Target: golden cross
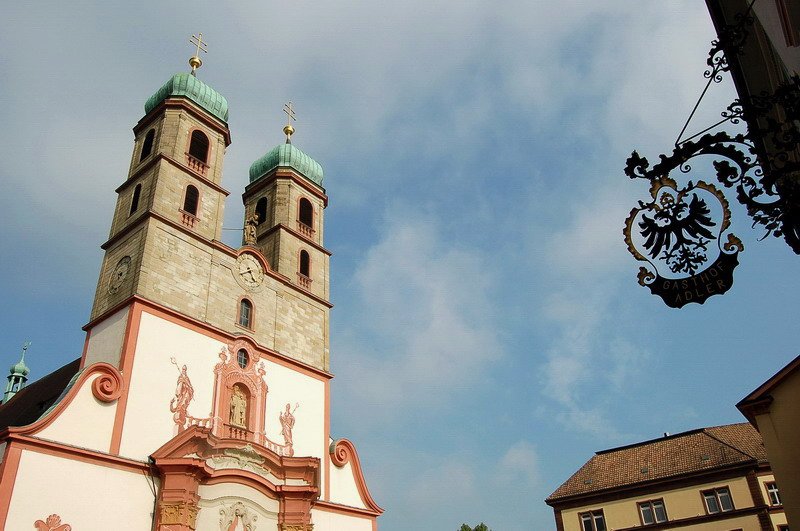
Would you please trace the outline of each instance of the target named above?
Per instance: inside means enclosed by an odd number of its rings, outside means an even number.
[[[202,41],[202,33],[199,33],[197,36],[193,35],[190,39],[190,44],[196,45],[196,51],[195,55],[199,56],[200,50],[207,54],[207,43]]]
[[[291,144],[291,135],[293,134],[294,130],[291,124],[292,120],[296,121],[295,113],[292,102],[290,100],[284,107],[283,112],[287,114],[287,125],[283,129],[283,130],[287,137],[286,142]]]
[[[287,114],[287,125],[291,125],[292,120],[296,121],[295,112],[293,107],[293,103],[290,101],[284,105],[283,112]]]
[[[195,70],[201,66],[202,62],[198,54],[202,51],[202,52],[207,53],[207,43],[202,40],[202,33],[200,33],[195,37],[194,33],[190,39],[190,44],[196,45],[196,51],[194,56],[189,59],[189,64],[192,68],[192,72],[194,75]]]

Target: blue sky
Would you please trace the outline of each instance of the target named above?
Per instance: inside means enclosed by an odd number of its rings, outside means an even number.
[[[714,34],[703,2],[686,0],[582,2],[342,2],[164,2],[11,4],[0,22],[0,178],[2,182],[0,360],[14,364],[23,341],[32,340],[29,361],[34,379],[79,356],[115,198],[114,189],[125,179],[133,143],[131,128],[142,117],[144,101],[174,73],[186,69],[189,35],[202,31],[210,46],[198,76],[228,98],[233,142],[227,152],[223,185],[231,191],[224,226],[242,227],[241,193],[250,163],[282,140],[282,104],[291,98],[298,112],[294,143],[324,165],[330,204],[326,212],[326,247],[331,248],[333,433],[356,442],[374,498],[386,509],[380,529],[448,530],[485,520],[495,531],[554,529],[552,513],[542,500],[597,450],[698,427],[743,421],[734,404],[797,354],[795,306],[800,292],[796,258],[784,243],[752,229],[743,208],[732,200],[733,231],[746,242],[732,291],[703,305],[672,310],[635,282],[638,265],[625,249],[621,233],[628,211],[647,195],[647,184],[623,176],[624,161],[634,147],[652,160],[669,149],[702,88],[706,54]],[[705,99],[697,124],[710,123],[734,96],[728,78]],[[238,245],[240,234],[228,230],[226,243]]]

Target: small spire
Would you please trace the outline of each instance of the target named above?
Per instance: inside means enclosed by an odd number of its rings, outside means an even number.
[[[7,384],[3,399],[3,403],[7,402],[18,392],[25,386],[30,369],[25,365],[24,358],[25,354],[31,343],[30,341],[26,341],[23,345],[21,358],[19,362],[11,366]]]
[[[202,61],[200,58],[200,52],[207,53],[207,43],[202,40],[202,33],[198,33],[197,37],[193,34],[189,42],[191,44],[196,46],[195,54],[189,59],[189,64],[191,68],[191,74],[194,76],[197,69],[202,65]]]
[[[295,113],[292,102],[290,100],[284,107],[283,112],[287,114],[287,125],[284,126],[283,131],[286,136],[286,143],[291,145],[291,136],[295,130],[291,124],[292,120],[296,121]]]

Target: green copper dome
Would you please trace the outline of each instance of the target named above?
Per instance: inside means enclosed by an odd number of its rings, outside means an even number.
[[[30,370],[26,365],[24,361],[24,353],[22,359],[17,363],[11,366],[10,371],[11,375],[17,375],[26,376],[29,374]]]
[[[145,112],[148,113],[166,99],[172,96],[182,96],[190,99],[214,116],[227,123],[228,117],[228,104],[226,99],[220,94],[190,73],[178,73],[173,76],[154,94],[145,102]]]
[[[250,179],[251,183],[255,181],[267,173],[278,167],[288,167],[298,172],[311,181],[322,188],[323,172],[321,165],[302,151],[291,144],[287,143],[276,146],[271,150],[252,164],[249,171]]]

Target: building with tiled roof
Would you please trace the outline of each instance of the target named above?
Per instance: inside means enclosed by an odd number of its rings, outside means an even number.
[[[698,429],[598,452],[545,500],[554,508],[557,531],[618,531],[642,528],[655,529],[710,529],[720,531],[788,531],[778,492],[759,433],[748,423]]]
[[[798,450],[800,446],[800,398],[800,356],[798,356],[738,403],[737,407],[761,434],[776,478],[780,482],[782,490],[781,494],[788,522],[800,522],[800,454]]]

